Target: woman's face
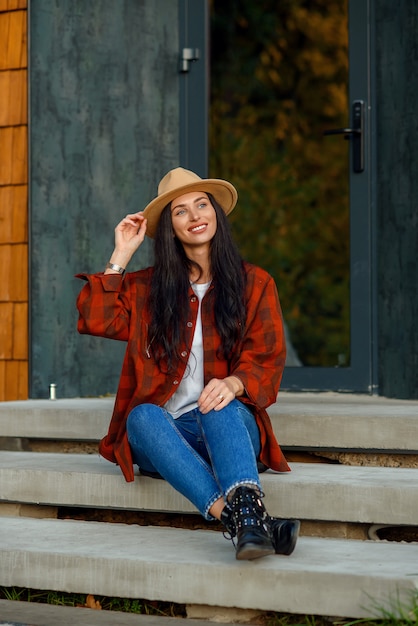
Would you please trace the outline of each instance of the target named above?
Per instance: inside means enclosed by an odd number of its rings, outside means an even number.
[[[205,192],[191,192],[180,196],[173,200],[171,204],[171,211],[172,223],[175,234],[183,245],[184,247],[208,245],[216,233],[217,223],[215,210]]]

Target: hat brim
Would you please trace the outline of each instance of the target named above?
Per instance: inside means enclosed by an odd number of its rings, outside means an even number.
[[[233,210],[236,204],[238,196],[237,192],[234,186],[227,181],[220,179],[202,179],[202,180],[179,187],[160,195],[148,204],[142,213],[147,220],[147,226],[146,235],[154,239],[156,233],[159,220],[163,209],[172,201],[176,198],[186,193],[194,191],[200,191],[212,194],[227,216]]]

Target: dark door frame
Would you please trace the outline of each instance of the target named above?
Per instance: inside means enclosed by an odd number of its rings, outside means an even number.
[[[308,390],[327,390],[378,394],[377,373],[377,361],[376,268],[377,264],[376,251],[376,221],[375,196],[376,164],[374,142],[375,130],[374,107],[375,97],[373,53],[372,0],[349,0],[349,98],[350,108],[354,100],[364,100],[364,151],[365,165],[363,173],[353,172],[352,163],[353,141],[350,142],[350,329],[351,358],[349,367],[286,367],[283,378],[282,389],[297,391]],[[352,125],[353,119],[348,120],[348,124]]]
[[[373,0],[347,0],[349,7],[349,103],[361,99],[364,103],[364,169],[361,173],[350,171],[350,341],[351,354],[350,365],[346,367],[286,367],[281,389],[296,391],[302,390],[356,392],[373,394],[378,393],[377,372],[376,253],[376,204],[375,197],[376,163],[374,143],[375,132],[374,109],[375,96],[373,52]],[[188,71],[183,73],[180,82],[181,137],[180,144],[180,164],[195,171],[203,177],[208,176],[208,121],[209,63],[208,58],[209,36],[209,10],[207,0],[179,0],[180,37],[180,55],[183,48],[199,49],[199,61],[190,62]],[[352,162],[352,142],[350,141],[350,165]],[[352,118],[346,122],[352,124]]]
[[[208,136],[209,102],[209,8],[207,0],[179,0],[179,59],[180,85],[180,165],[195,172],[202,177],[208,177]],[[188,61],[184,56],[184,51],[188,51],[192,60]]]

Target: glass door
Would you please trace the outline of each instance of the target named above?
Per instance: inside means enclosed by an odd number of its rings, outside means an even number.
[[[269,271],[277,281],[287,332],[288,355],[282,388],[296,390],[332,390],[373,392],[371,230],[370,169],[370,63],[369,2],[364,0],[314,0],[307,2],[278,3],[272,0],[236,3],[231,0],[212,0],[211,5],[211,98],[209,140],[210,150],[209,175],[230,179],[239,189],[239,210],[232,214],[234,233],[244,257]]]

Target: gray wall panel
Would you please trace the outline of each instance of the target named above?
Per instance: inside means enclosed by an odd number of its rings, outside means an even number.
[[[378,291],[379,341],[379,362],[380,394],[400,398],[418,398],[418,167],[418,41],[417,37],[418,17],[418,2],[403,2],[397,3],[392,0],[376,0],[376,69],[378,181],[377,187],[378,207],[378,252],[379,268]]]
[[[104,339],[79,336],[76,329],[75,299],[82,282],[74,278],[74,273],[101,271],[113,250],[113,227],[126,213],[140,210],[154,196],[158,179],[179,161],[178,2],[173,0],[92,0],[31,0],[30,7],[30,254],[31,397],[47,397],[49,382],[57,383],[57,397],[96,395],[116,392],[124,345]],[[133,259],[130,269],[143,267],[151,263],[152,253],[149,244]]]

